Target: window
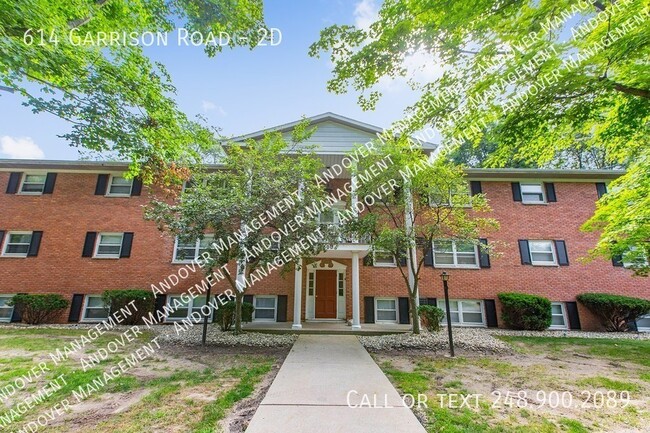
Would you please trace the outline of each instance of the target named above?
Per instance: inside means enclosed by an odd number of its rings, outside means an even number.
[[[521,189],[522,203],[527,203],[531,204],[536,203],[545,203],[545,198],[543,190],[543,186],[540,182],[535,184],[520,184]]]
[[[438,240],[433,242],[433,249],[434,265],[437,267],[475,268],[479,268],[478,251],[477,246],[471,242],[467,241]]]
[[[254,301],[254,320],[265,321],[276,321],[276,296],[255,296]]]
[[[551,311],[552,319],[550,327],[552,329],[568,329],[567,323],[566,314],[565,304],[561,302],[555,302],[551,304]]]
[[[200,295],[193,299],[189,296],[182,297],[179,295],[169,295],[167,301],[167,307],[175,310],[167,316],[166,321],[181,321],[189,318],[197,322],[201,322],[203,319],[203,311],[200,309],[206,304],[204,295]],[[211,321],[214,311],[215,310],[211,310],[210,315],[210,319]],[[186,301],[182,301],[185,297]]]
[[[123,233],[100,233],[96,248],[94,257],[99,258],[119,258],[121,253],[123,237]]]
[[[623,266],[626,268],[640,268],[648,266],[648,258],[643,255],[638,247],[634,246],[630,246],[629,251],[623,254]]]
[[[24,174],[22,185],[20,191],[23,194],[42,194],[44,190],[46,181],[46,174]]]
[[[557,264],[554,247],[552,241],[534,241],[532,240],[528,242],[531,260],[532,265],[545,266],[551,266]]]
[[[343,272],[338,272],[337,277],[338,275],[338,296],[344,296],[344,285],[345,281],[344,280],[344,276]]]
[[[642,316],[636,321],[636,323],[638,331],[643,332],[650,332],[650,314]]]
[[[376,304],[376,322],[384,322],[397,323],[397,300],[394,298],[378,298],[375,300]]]
[[[133,181],[119,176],[111,176],[111,178],[107,194],[105,195],[114,196],[130,196],[132,188]]]
[[[315,272],[309,272],[308,277],[308,294],[309,296],[313,296],[314,294],[315,280]]]
[[[482,301],[472,300],[450,300],[450,312],[452,324],[455,324],[465,326],[485,326],[483,309],[483,305]],[[445,304],[444,300],[437,300],[438,307],[445,311]],[[446,326],[446,317],[443,317],[441,323]]]
[[[382,250],[375,250],[373,253],[373,265],[380,267],[392,267],[396,266],[395,260],[392,254],[386,251]]]
[[[205,235],[203,239],[199,239],[189,242],[182,242],[177,236],[173,261],[180,263],[191,262],[201,255],[204,252],[209,250],[211,245],[214,240],[214,235]]]
[[[329,225],[337,225],[338,223],[338,213],[336,209],[331,208],[329,209],[323,210],[319,215],[319,222],[320,224]]]
[[[13,295],[0,295],[0,322],[10,322],[13,314],[14,307],[6,304],[13,298]]]
[[[30,246],[32,239],[32,232],[9,232],[6,239],[2,255],[9,257],[27,257]]]
[[[85,306],[83,316],[83,321],[103,321],[108,319],[109,313],[109,308],[105,304],[101,296],[92,296],[88,295],[85,299]]]
[[[433,193],[430,198],[430,206],[446,206],[469,207],[471,206],[471,194],[469,184],[466,183],[461,186],[452,187],[443,191],[439,190]]]

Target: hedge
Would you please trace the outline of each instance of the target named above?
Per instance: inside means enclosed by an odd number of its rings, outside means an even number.
[[[222,331],[229,331],[235,322],[236,301],[232,300],[227,302],[219,307],[214,313],[214,320],[219,326]],[[242,322],[246,323],[252,321],[252,315],[254,311],[254,307],[253,304],[246,302],[242,302]]]
[[[551,302],[546,298],[534,295],[518,293],[499,293],[498,297],[502,305],[502,319],[509,328],[520,330],[546,330],[551,324],[552,317],[551,310]]]
[[[129,308],[130,314],[126,315],[122,315],[123,319],[119,324],[132,325],[142,323],[142,317],[148,316],[155,309],[155,297],[151,291],[138,289],[125,289],[123,290],[109,290],[105,291],[102,297],[105,304],[109,307],[109,311],[113,314],[122,309],[132,302],[135,308]]]
[[[18,294],[13,296],[8,305],[13,306],[21,313],[22,321],[26,323],[35,325],[50,321],[62,310],[67,308],[69,303],[61,295],[55,294]]]
[[[440,327],[440,321],[445,317],[445,312],[441,308],[431,305],[420,305],[418,308],[418,314],[422,320],[423,324],[428,331],[433,332],[439,331]]]
[[[578,301],[580,302],[600,319],[604,327],[609,331],[620,332],[630,330],[628,323],[636,321],[641,316],[650,313],[650,301],[638,298],[616,295],[600,293],[585,293],[577,296]]]

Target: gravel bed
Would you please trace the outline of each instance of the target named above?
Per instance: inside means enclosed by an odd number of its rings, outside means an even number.
[[[206,343],[212,345],[235,346],[260,347],[284,347],[293,345],[298,336],[294,334],[271,334],[251,332],[246,332],[236,335],[232,332],[221,332],[217,326],[210,326],[208,329]],[[194,326],[186,331],[181,331],[178,335],[174,326],[160,326],[152,328],[159,336],[158,340],[160,343],[167,344],[189,346],[200,345],[202,340],[202,326]]]
[[[582,338],[605,339],[627,339],[650,340],[650,333],[646,332],[642,333],[636,332],[594,332],[582,331],[560,330],[532,331],[522,331],[502,329],[489,329],[484,331],[493,336],[509,336],[532,337],[548,337],[563,338],[567,337]]]
[[[423,349],[435,351],[448,350],[448,336],[445,327],[439,331],[431,333],[423,330],[421,334],[417,335],[409,334],[397,334],[378,336],[360,336],[359,339],[363,346],[367,349],[375,351],[392,350],[415,349]],[[473,352],[486,353],[505,354],[512,353],[512,348],[506,343],[486,333],[484,329],[470,328],[453,328],[454,347]]]

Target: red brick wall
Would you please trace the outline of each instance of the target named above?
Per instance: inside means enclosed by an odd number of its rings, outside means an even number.
[[[113,198],[93,195],[98,174],[80,173],[58,173],[54,194],[34,196],[4,193],[10,173],[2,172],[0,178],[0,230],[40,230],[44,231],[38,256],[26,258],[0,258],[0,293],[60,293],[70,299],[74,293],[99,294],[108,289],[148,288],[183,266],[172,263],[174,241],[169,235],[159,232],[154,224],[143,219],[143,208],[149,201],[145,188],[141,197]],[[509,182],[483,182],[482,187],[493,209],[492,216],[501,222],[501,230],[487,235],[490,243],[499,242],[497,250],[500,256],[491,256],[492,268],[472,270],[445,269],[451,276],[449,284],[452,297],[464,299],[494,299],[500,291],[518,291],[540,294],[554,301],[574,301],[577,294],[587,291],[608,292],[650,298],[650,279],[632,277],[628,270],[611,266],[611,262],[599,259],[585,264],[580,260],[596,242],[599,234],[580,232],[579,227],[593,213],[597,196],[594,183],[555,183],[558,202],[545,205],[526,205],[513,201]],[[566,241],[571,266],[564,267],[537,267],[520,265],[517,239],[561,239]],[[87,231],[135,232],[130,258],[114,259],[81,258],[85,235]],[[398,269],[369,267],[360,264],[360,291],[361,319],[364,316],[363,296],[406,296],[406,287]],[[291,322],[293,315],[293,271],[283,275],[275,274],[254,286],[249,294],[288,294],[287,319]],[[442,297],[441,270],[427,267],[422,272],[420,297]],[[351,315],[351,260],[340,260],[349,267],[346,276],[346,306],[348,319]],[[597,329],[597,321],[579,305],[580,318],[584,329]],[[198,273],[181,283],[172,293],[180,293],[202,278]],[[303,290],[302,313],[304,319],[306,297]],[[224,282],[217,285],[217,291],[230,287]],[[303,270],[303,288],[307,280],[306,270]]]

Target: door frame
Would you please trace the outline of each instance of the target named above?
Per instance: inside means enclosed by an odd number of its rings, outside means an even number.
[[[305,283],[306,312],[305,316],[306,320],[326,321],[337,320],[345,320],[345,317],[340,317],[341,315],[345,316],[346,310],[346,297],[347,293],[346,280],[346,274],[347,266],[332,259],[330,266],[323,266],[322,261],[320,260],[307,265],[307,277]],[[336,289],[336,318],[316,318],[315,309],[315,302],[317,270],[337,270]],[[343,284],[343,296],[339,296],[339,280],[342,276]],[[313,294],[310,296],[310,288],[313,288]],[[310,287],[312,281],[314,287]]]

